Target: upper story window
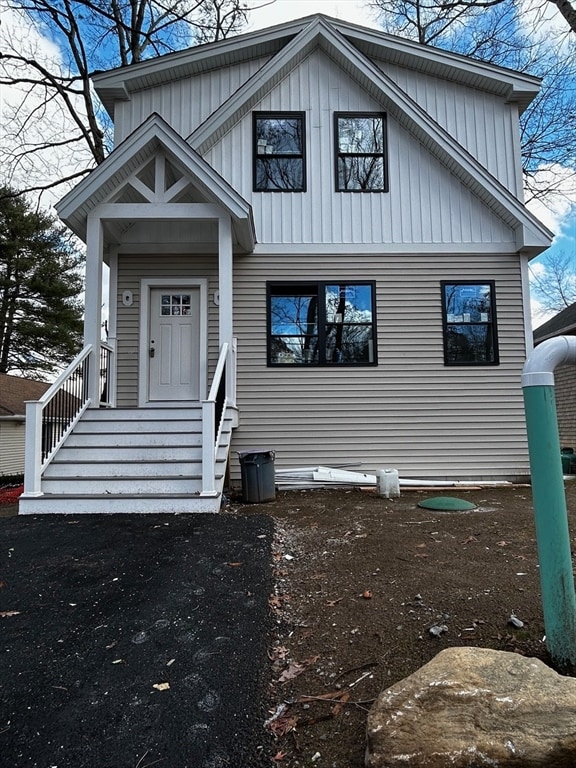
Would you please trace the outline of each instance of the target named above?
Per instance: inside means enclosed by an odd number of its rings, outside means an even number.
[[[376,345],[374,283],[332,282],[319,282],[270,283],[268,287],[268,361],[270,365],[300,364],[305,365],[370,365],[376,363]]]
[[[444,337],[444,359],[446,365],[497,365],[499,361],[496,324],[495,291],[494,281],[472,282],[467,281],[451,282],[441,281]]]
[[[305,113],[275,113],[254,113],[253,133],[254,139],[254,191],[305,191],[306,186],[305,167]]]
[[[336,190],[368,192],[387,191],[388,186],[386,156],[386,116],[382,113],[335,113],[336,171]]]

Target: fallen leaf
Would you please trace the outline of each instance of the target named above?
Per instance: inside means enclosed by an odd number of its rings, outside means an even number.
[[[509,542],[503,540],[496,543],[496,546],[503,547],[508,546],[509,544]]]
[[[477,542],[478,540],[476,536],[471,535],[461,542],[464,546],[465,545],[472,542]]]
[[[298,720],[296,716],[291,715],[280,717],[271,722],[269,727],[272,732],[277,738],[285,735],[296,728]]]
[[[9,617],[13,616],[18,615],[22,612],[19,611],[0,611],[0,617]]]
[[[280,683],[288,681],[293,679],[300,675],[305,669],[305,666],[295,662],[289,664],[287,669],[283,672],[278,680]]]
[[[168,682],[165,682],[161,683],[153,684],[153,688],[160,691],[167,690],[170,688],[170,684]]]
[[[0,580],[0,588],[4,588],[2,587],[6,586],[6,584],[4,581]]]
[[[243,562],[229,562],[226,564],[230,567],[239,567],[243,565]]]
[[[112,662],[112,664],[119,664],[124,662],[124,660],[122,659],[117,659]]]
[[[338,598],[336,599],[327,601],[326,605],[329,607],[333,607],[339,603],[344,598]]]
[[[272,759],[275,761],[279,762],[283,760],[287,755],[287,753],[280,751],[278,751],[274,757]]]
[[[370,590],[366,590],[362,593],[362,597],[365,599],[371,599],[373,595],[372,591]]]

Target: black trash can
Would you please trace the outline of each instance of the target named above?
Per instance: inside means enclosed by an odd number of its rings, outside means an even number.
[[[275,452],[270,449],[252,449],[238,452],[241,470],[241,475],[244,500],[249,503],[255,503],[271,501],[275,499]]]

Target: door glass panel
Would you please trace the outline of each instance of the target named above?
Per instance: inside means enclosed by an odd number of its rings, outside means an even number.
[[[191,315],[191,294],[163,294],[161,297],[161,315],[166,316],[170,315],[174,316],[183,315],[187,316]]]

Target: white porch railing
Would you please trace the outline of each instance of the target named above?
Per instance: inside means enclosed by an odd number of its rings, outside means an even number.
[[[87,345],[39,400],[26,402],[26,421],[24,490],[23,497],[41,496],[41,479],[42,473],[86,409],[92,404],[88,394],[89,373],[94,357],[92,345]],[[110,405],[109,386],[113,349],[102,341],[100,356],[101,405]]]
[[[217,452],[228,407],[236,405],[235,399],[236,379],[236,338],[231,343],[225,342],[221,347],[219,356],[208,398],[202,404],[202,487],[201,496],[217,496],[215,480],[215,469]]]

